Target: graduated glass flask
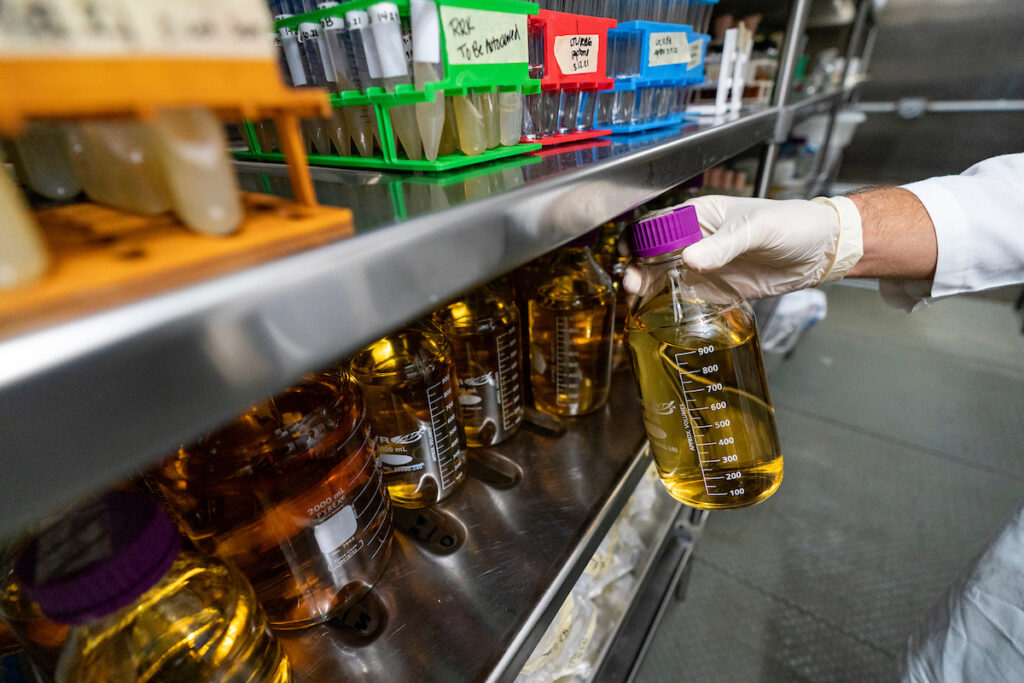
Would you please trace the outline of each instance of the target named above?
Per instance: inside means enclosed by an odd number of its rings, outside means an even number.
[[[755,504],[773,495],[782,481],[783,461],[764,371],[752,307],[726,282],[713,274],[697,274],[684,268],[680,250],[702,239],[694,207],[684,206],[640,221],[632,227],[633,248],[642,281],[636,302],[631,306],[626,326],[627,341],[643,408],[645,425],[661,481],[673,497],[691,506],[708,509],[736,508]]]
[[[520,380],[519,317],[515,303],[499,283],[491,283],[461,297],[435,312],[433,318],[451,345],[458,375],[460,407],[467,444],[473,447],[491,446],[506,441],[518,431],[523,419],[522,385]]]
[[[593,232],[569,243],[546,258],[538,268],[527,298],[531,388],[534,403],[538,409],[561,416],[583,415],[597,410],[603,406],[609,394],[612,360],[615,293],[612,281],[596,262],[590,250],[598,236]]]
[[[362,391],[376,441],[377,456],[383,468],[384,480],[394,504],[408,508],[425,507],[449,497],[465,479],[466,466],[465,439],[458,417],[458,385],[452,349],[439,329],[432,323],[422,321],[399,329],[369,345],[352,357],[348,366]]]

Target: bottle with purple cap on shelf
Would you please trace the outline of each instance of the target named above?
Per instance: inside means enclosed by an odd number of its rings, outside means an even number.
[[[287,658],[268,626],[268,622],[251,586],[234,567],[184,548],[174,526],[155,500],[138,493],[118,490],[78,506],[36,534],[17,540],[5,568],[2,601],[3,615],[42,672],[57,681],[215,681],[246,683],[287,683],[293,679]]]
[[[783,460],[765,376],[753,310],[728,282],[712,273],[696,273],[685,268],[681,251],[703,237],[694,207],[683,206],[647,216],[632,226],[633,259],[640,276],[639,291],[627,317],[626,332],[634,374],[642,403],[645,426],[661,480],[672,496],[694,508],[717,509],[744,507],[765,500],[779,488],[783,472]]]

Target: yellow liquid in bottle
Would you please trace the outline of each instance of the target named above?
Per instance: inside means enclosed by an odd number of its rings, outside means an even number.
[[[131,605],[84,625],[72,627],[57,666],[56,681],[102,681],[106,683],[224,681],[243,683],[286,683],[292,680],[290,667],[277,641],[268,629],[266,619],[251,588],[233,568],[183,551],[164,577]]]
[[[353,383],[339,373],[320,373],[253,408],[222,429],[182,451],[149,473],[149,479],[178,523],[199,549],[232,562],[250,579],[272,624],[278,628],[301,628],[338,615],[365,595],[383,572],[389,558],[392,535],[392,512],[375,458],[367,419]]]
[[[769,396],[756,331],[750,316],[738,307],[681,327],[675,327],[667,300],[654,303],[627,322],[628,341],[642,401],[645,424],[660,478],[672,497],[696,508],[715,509],[744,507],[765,500],[779,488],[783,473],[783,460]]]
[[[614,288],[610,279],[600,268],[586,249],[567,248],[557,252],[541,266],[540,275],[544,280],[531,291],[528,303],[528,321],[530,380],[533,401],[537,408],[556,415],[573,416],[586,414],[601,408],[607,400],[610,388],[615,298]]]
[[[521,425],[523,417],[517,311],[511,301],[496,290],[482,289],[450,304],[436,313],[434,318],[452,346],[459,382],[461,413],[467,444],[474,447],[495,445],[512,437]]]
[[[377,453],[392,502],[407,509],[425,507],[447,498],[464,481],[466,468],[464,437],[458,420],[456,403],[458,391],[455,367],[451,351],[440,332],[432,325],[422,324],[401,329],[371,344],[351,359],[350,370],[359,383],[377,442]]]

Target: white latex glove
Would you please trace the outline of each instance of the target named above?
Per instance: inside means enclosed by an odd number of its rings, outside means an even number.
[[[687,202],[695,208],[704,236],[701,241],[683,250],[682,258],[686,267],[697,272],[715,271],[745,298],[751,299],[777,295],[841,279],[846,275],[863,254],[860,213],[848,197],[818,198],[811,200],[775,200],[721,196],[704,196]],[[629,276],[623,281],[627,291],[634,285],[635,276]]]

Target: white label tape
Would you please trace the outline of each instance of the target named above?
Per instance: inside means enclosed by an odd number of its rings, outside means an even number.
[[[687,64],[688,69],[692,69],[699,66],[701,63],[703,50],[704,40],[698,40],[689,44],[689,58]]]
[[[435,3],[431,0],[410,0],[413,53],[413,61],[436,64],[441,62],[440,45],[440,23],[438,11]]]
[[[554,44],[554,55],[561,72],[565,75],[592,73],[596,72],[598,67],[598,54],[600,47],[600,36],[596,34],[589,34],[585,35],[568,35],[556,36]]]
[[[652,67],[687,63],[690,59],[690,52],[685,32],[658,32],[649,34],[649,43],[648,66]]]
[[[440,10],[449,64],[458,65],[521,63],[528,62],[527,25],[526,15],[492,11],[468,9],[443,5]]]

